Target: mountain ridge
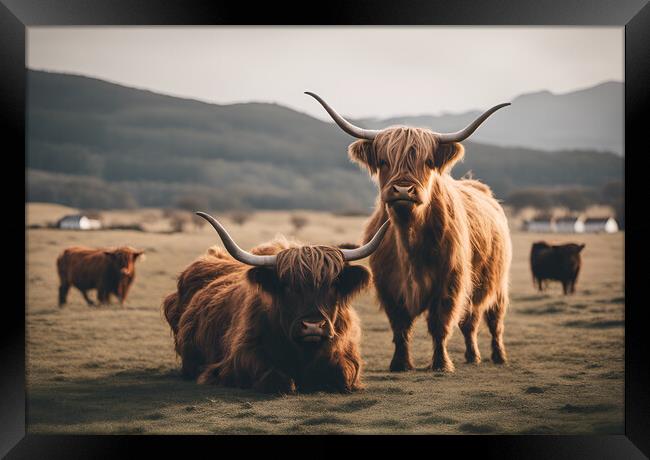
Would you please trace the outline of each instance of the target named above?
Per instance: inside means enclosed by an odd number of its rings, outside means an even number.
[[[27,149],[28,199],[32,201],[53,201],[78,207],[132,205],[167,206],[184,197],[191,196],[216,209],[239,208],[287,209],[368,209],[373,206],[376,190],[374,183],[347,158],[346,151],[353,139],[334,125],[276,103],[243,103],[220,105],[175,97],[81,76],[28,70]],[[500,198],[521,187],[538,186],[597,186],[622,178],[622,159],[613,154],[582,150],[544,153],[540,150],[466,142],[467,158],[452,171],[456,178],[469,171],[492,187]]]
[[[579,149],[588,149],[606,152],[610,151],[623,156],[623,139],[624,135],[623,116],[623,99],[624,83],[613,80],[609,80],[587,88],[561,93],[553,93],[547,90],[521,94],[510,101],[511,105],[491,117],[473,134],[472,139],[477,142],[505,146],[516,146],[534,148],[544,151]],[[386,118],[360,118],[355,121],[366,128],[379,129],[393,125],[409,125],[429,128],[439,132],[455,131],[468,124],[483,112],[478,110],[436,115],[409,115]]]

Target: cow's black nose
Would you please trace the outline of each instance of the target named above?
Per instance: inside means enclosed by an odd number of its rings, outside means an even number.
[[[399,195],[409,196],[414,194],[415,192],[415,186],[411,185],[409,186],[405,186],[393,185],[392,188],[393,192]]]

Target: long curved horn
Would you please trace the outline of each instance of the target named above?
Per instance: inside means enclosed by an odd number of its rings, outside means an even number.
[[[202,212],[196,212],[197,215],[203,218],[212,225],[219,235],[226,249],[233,258],[245,264],[253,266],[274,266],[276,263],[277,255],[255,255],[243,250],[238,246],[219,222],[211,216]]]
[[[438,133],[437,135],[440,143],[442,144],[456,142],[460,142],[468,138],[488,117],[501,108],[511,105],[510,103],[504,103],[493,107],[485,112],[464,129],[454,133]]]
[[[363,129],[354,125],[342,117],[319,96],[312,92],[306,91],[305,94],[309,95],[316,99],[325,109],[340,128],[347,133],[357,138],[362,139],[372,140],[379,134],[380,130]]]
[[[353,261],[365,258],[372,254],[377,249],[383,238],[388,228],[390,221],[387,220],[379,229],[370,241],[361,247],[354,249],[341,249],[345,261]]]

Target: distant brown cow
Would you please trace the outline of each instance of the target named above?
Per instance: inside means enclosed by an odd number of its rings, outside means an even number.
[[[550,280],[561,281],[564,294],[575,293],[575,286],[581,266],[581,252],[584,248],[586,244],[579,244],[571,243],[559,245],[551,245],[543,241],[539,241],[532,245],[530,257],[532,276],[533,274],[533,282],[538,287],[539,291],[544,291],[544,280]]]
[[[375,250],[386,231],[386,223],[368,244],[356,249],[348,250],[325,246],[300,246],[294,243],[274,242],[256,247],[251,254],[239,248],[218,221],[205,213],[197,213],[211,223],[220,236],[228,253],[216,247],[187,267],[179,277],[177,291],[167,296],[163,303],[163,311],[174,335],[176,350],[182,361],[182,372],[185,377],[195,379],[201,384],[213,383],[271,393],[287,393],[318,390],[351,392],[361,388],[360,330],[357,316],[350,306],[351,298],[370,282],[370,274],[366,268],[347,264],[368,256]]]
[[[462,130],[454,133],[437,133],[428,129],[399,126],[378,130],[362,129],[346,120],[315,93],[307,93],[316,99],[343,130],[358,139],[347,148],[349,157],[364,167],[376,180],[380,190],[375,209],[366,227],[365,241],[374,234],[380,224],[390,218],[390,227],[383,242],[369,260],[379,301],[390,322],[395,350],[389,369],[396,372],[410,370],[413,366],[410,355],[410,341],[413,323],[417,317],[426,313],[429,332],[433,339],[432,370],[451,372],[455,368],[447,352],[447,343],[455,324],[459,326],[465,338],[465,357],[468,363],[479,363],[481,359],[477,341],[479,323],[485,318],[492,336],[492,361],[496,364],[506,363],[507,355],[503,337],[505,316],[509,300],[509,270],[511,262],[511,241],[505,213],[487,185],[471,179],[455,180],[450,173],[452,166],[463,158],[464,149],[460,142],[467,139],[492,113],[510,104],[500,104],[488,110]]]
[[[121,305],[125,301],[130,287],[134,280],[135,274],[135,263],[137,259],[144,251],[135,249],[131,247],[121,247],[114,249],[100,249],[76,246],[65,249],[57,259],[57,267],[60,280],[59,295],[59,306],[62,307],[66,303],[68,291],[71,286],[77,287],[90,307],[95,304],[88,296],[88,291],[96,288],[98,301],[103,304],[109,303],[111,294],[116,295]]]

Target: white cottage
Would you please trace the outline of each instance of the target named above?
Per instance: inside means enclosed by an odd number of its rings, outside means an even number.
[[[101,222],[95,219],[91,219],[84,215],[66,215],[60,219],[57,223],[57,227],[61,229],[88,230],[101,229]]]
[[[584,225],[584,231],[588,233],[615,233],[619,231],[618,223],[614,218],[610,217],[604,217],[602,218],[589,218],[585,220]]]
[[[550,233],[555,232],[555,222],[551,219],[534,218],[536,219],[527,220],[524,224],[524,230],[529,232],[546,233]]]
[[[564,217],[556,219],[556,232],[561,233],[583,233],[585,230],[585,223],[584,218],[580,217]]]

